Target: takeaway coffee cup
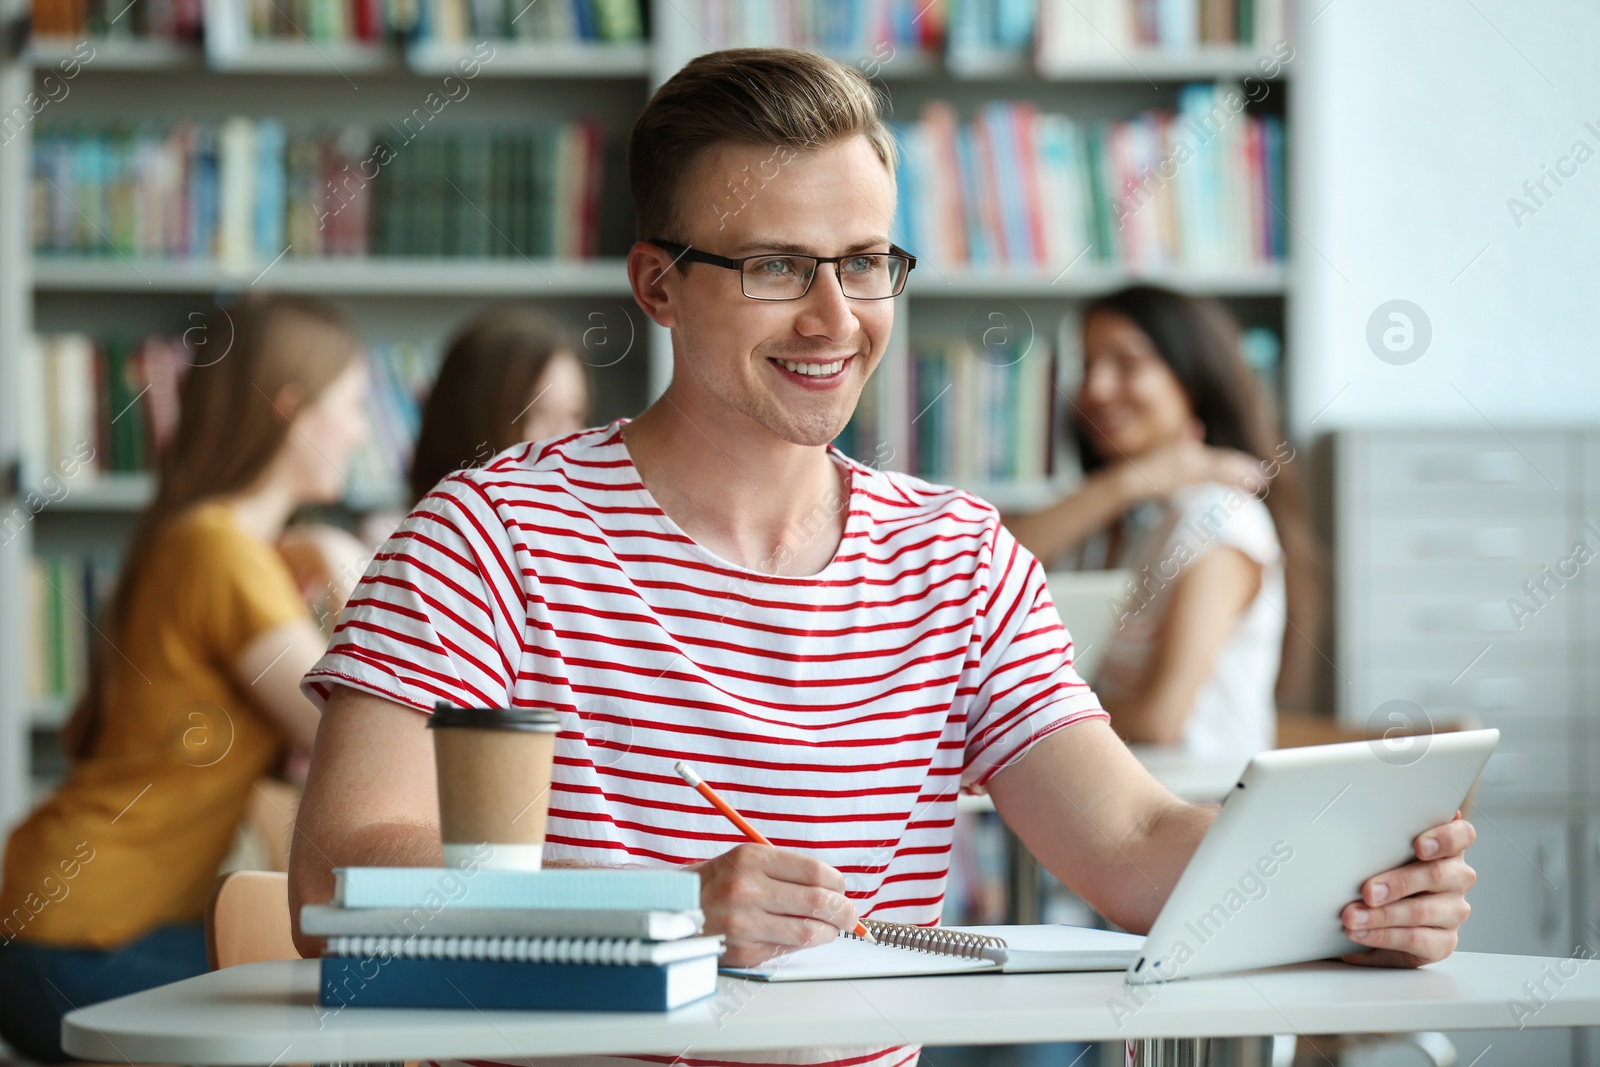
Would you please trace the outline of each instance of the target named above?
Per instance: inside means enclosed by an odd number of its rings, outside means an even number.
[[[555,711],[517,708],[452,708],[440,704],[429,721],[434,743],[445,866],[461,866],[474,859],[482,867],[530,870],[540,870],[545,836],[555,737],[559,719]]]

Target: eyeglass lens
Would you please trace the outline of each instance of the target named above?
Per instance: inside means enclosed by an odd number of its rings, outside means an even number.
[[[746,261],[742,272],[743,290],[746,296],[759,299],[795,299],[805,295],[818,265],[815,259],[804,256],[774,255]],[[906,260],[900,256],[878,253],[867,253],[846,258],[837,263],[840,285],[845,296],[856,299],[884,299],[898,294],[906,273]]]

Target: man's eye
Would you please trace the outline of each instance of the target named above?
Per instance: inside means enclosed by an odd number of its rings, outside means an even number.
[[[882,263],[881,257],[873,255],[862,255],[846,260],[844,265],[846,270],[854,274],[869,274],[879,269]]]
[[[780,257],[759,261],[756,268],[760,272],[775,276],[782,276],[801,273],[797,265],[792,259]]]

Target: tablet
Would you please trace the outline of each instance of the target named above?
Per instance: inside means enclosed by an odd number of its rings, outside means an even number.
[[[1345,905],[1358,899],[1366,878],[1414,860],[1413,841],[1420,832],[1453,819],[1497,742],[1499,731],[1487,729],[1262,752],[1253,758],[1232,790],[1156,920],[1126,978],[1130,985],[1342,956],[1366,948],[1346,937],[1340,916]]]

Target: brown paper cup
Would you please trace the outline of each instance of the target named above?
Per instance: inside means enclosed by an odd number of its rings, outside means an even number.
[[[474,860],[483,867],[530,870],[540,870],[547,818],[555,736],[559,719],[554,711],[514,708],[451,708],[440,705],[428,723],[434,739],[442,838],[445,866],[459,866]]]

